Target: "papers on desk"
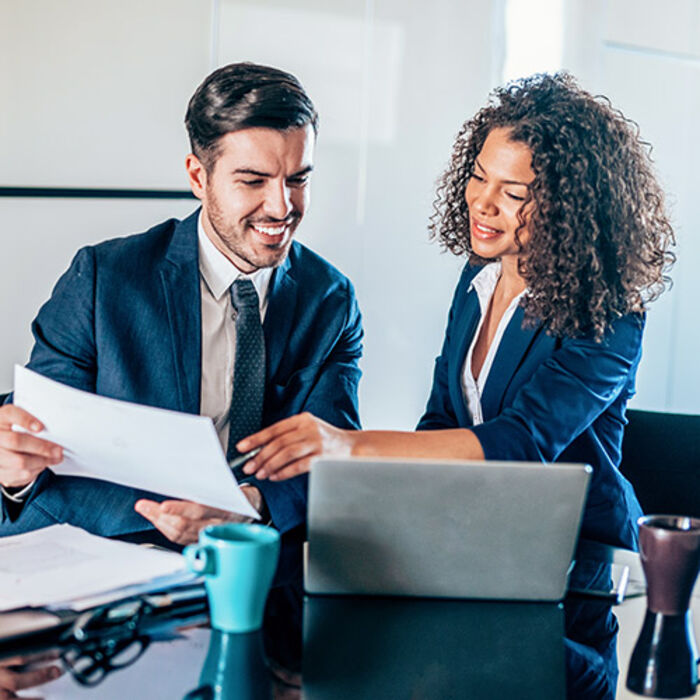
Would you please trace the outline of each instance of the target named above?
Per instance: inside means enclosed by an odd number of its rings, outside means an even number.
[[[103,397],[66,386],[20,366],[15,366],[14,402],[42,421],[46,429],[41,436],[64,447],[64,461],[51,469],[58,474],[97,478],[234,512],[254,518],[260,517],[240,489],[229,467],[210,418],[143,406]]]
[[[52,526],[24,534],[0,538],[0,611],[25,607],[45,607],[85,609],[94,605],[150,590],[156,590],[173,584],[193,581],[197,577],[185,571],[184,558],[179,554],[98,537],[66,524]]]

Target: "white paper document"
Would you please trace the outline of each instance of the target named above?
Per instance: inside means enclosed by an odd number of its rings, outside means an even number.
[[[228,465],[211,418],[149,407],[103,397],[66,386],[20,366],[15,366],[14,403],[29,412],[42,422],[47,429],[39,435],[64,447],[64,461],[50,468],[57,474],[97,478],[258,518],[258,514],[240,489]]]
[[[184,569],[184,558],[179,554],[101,538],[69,525],[56,525],[23,534],[0,538],[0,611],[29,606],[44,606],[95,595],[106,591],[171,575]]]

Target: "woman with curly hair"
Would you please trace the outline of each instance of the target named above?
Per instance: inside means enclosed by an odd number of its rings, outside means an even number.
[[[308,470],[310,458],[322,454],[338,454],[588,463],[594,468],[581,529],[582,537],[607,544],[637,548],[636,519],[642,514],[632,487],[618,471],[626,403],[633,394],[647,304],[664,291],[674,237],[646,149],[635,126],[605,100],[583,91],[569,74],[537,75],[496,90],[490,102],[458,132],[449,167],[439,182],[430,232],[451,252],[469,258],[454,295],[441,354],[436,361],[431,395],[416,432],[339,430],[307,414],[284,420],[239,443],[241,451],[265,445],[245,470],[259,478],[285,479]],[[598,697],[609,697],[616,677],[613,617],[570,605],[567,611],[567,636],[595,654],[575,672],[581,675],[602,662]]]

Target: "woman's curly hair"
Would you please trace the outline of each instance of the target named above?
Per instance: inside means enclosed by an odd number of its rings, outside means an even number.
[[[532,154],[532,167],[535,177],[523,206],[533,208],[526,225],[530,235],[519,260],[519,269],[529,288],[524,303],[526,317],[530,322],[543,321],[550,334],[572,337],[590,333],[599,340],[613,321],[627,313],[640,312],[671,283],[666,273],[676,258],[668,249],[675,243],[674,234],[665,210],[663,193],[653,172],[648,145],[640,139],[638,126],[612,107],[606,97],[595,97],[581,89],[569,73],[535,75],[495,90],[487,106],[464,124],[457,136],[448,170],[439,180],[430,227],[431,236],[456,255],[468,254],[471,263],[487,263],[472,252],[470,241],[469,211],[465,200],[465,189],[476,159],[491,129],[508,128],[510,140],[527,144]],[[526,223],[520,214],[521,229]]]

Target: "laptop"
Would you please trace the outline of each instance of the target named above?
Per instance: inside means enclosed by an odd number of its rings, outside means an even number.
[[[550,464],[514,462],[470,462],[426,460],[345,458],[316,460],[311,471],[309,488],[308,543],[305,584],[308,593],[554,601],[563,599],[592,468],[582,464]]]

